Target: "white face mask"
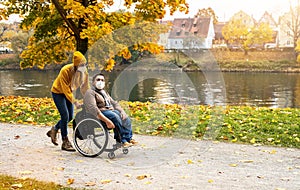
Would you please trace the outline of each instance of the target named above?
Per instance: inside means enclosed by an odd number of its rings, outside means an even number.
[[[105,82],[103,81],[97,81],[95,85],[97,89],[101,90],[104,89],[105,85]]]
[[[82,73],[86,71],[86,66],[81,66],[79,67],[78,67],[77,71],[82,72]]]

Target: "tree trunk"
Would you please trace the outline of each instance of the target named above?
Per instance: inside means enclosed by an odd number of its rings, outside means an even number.
[[[86,53],[88,49],[88,38],[83,39],[79,38],[76,38],[76,50],[81,52],[83,55],[86,54]]]
[[[88,38],[82,39],[79,37],[81,36],[77,37],[76,38],[76,50],[81,52],[82,54],[86,54],[86,53],[88,49]],[[81,33],[83,29],[85,29],[88,27],[84,24],[84,20],[82,17],[80,20],[79,18],[78,27],[79,33]],[[89,1],[87,0],[83,0],[82,3],[83,6],[86,7],[88,6]]]

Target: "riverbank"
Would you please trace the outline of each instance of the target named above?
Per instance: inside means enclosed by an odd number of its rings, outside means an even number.
[[[177,65],[177,67],[187,72],[200,71],[211,71],[234,72],[283,72],[296,73],[300,72],[300,64],[296,62],[295,56],[293,51],[251,51],[248,55],[244,55],[244,52],[240,51],[216,50],[210,50],[205,53],[207,57],[203,60],[198,63],[192,60],[191,56],[188,56],[184,53],[164,53],[154,56],[157,58],[167,63],[168,62]],[[15,61],[12,54],[0,54],[0,69],[5,70],[20,70],[19,63]],[[116,65],[114,70],[122,70],[129,66],[129,64],[125,64],[121,65]],[[51,65],[45,67],[45,70],[50,69],[60,69],[62,65]],[[153,70],[157,69],[150,66],[149,64],[149,68],[143,68],[146,70],[150,69]],[[212,67],[212,63],[217,63],[218,68]],[[201,53],[197,52],[194,54],[201,55]]]
[[[166,104],[162,104],[146,102],[137,102],[119,101],[120,104],[131,119],[134,127],[133,131],[135,134],[192,139],[212,139],[220,141],[235,143],[248,144],[266,145],[291,148],[300,148],[299,126],[300,120],[300,109],[294,108],[271,108],[243,106],[208,106],[198,105],[194,106],[188,105]],[[42,126],[54,126],[60,116],[56,109],[53,101],[49,98],[35,98],[15,96],[0,96],[0,122],[27,124]]]

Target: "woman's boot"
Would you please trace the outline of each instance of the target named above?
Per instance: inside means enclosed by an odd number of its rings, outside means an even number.
[[[63,140],[62,146],[62,150],[71,151],[76,151],[73,147],[69,140],[68,141],[68,137],[64,137]]]
[[[47,133],[47,136],[51,138],[51,142],[55,145],[57,146],[58,145],[57,140],[57,136],[58,130],[55,130],[54,126],[53,128],[52,126],[51,131],[50,129]]]

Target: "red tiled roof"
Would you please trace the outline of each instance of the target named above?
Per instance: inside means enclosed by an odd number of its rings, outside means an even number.
[[[180,18],[174,19],[173,24],[173,26],[169,36],[169,38],[184,38],[192,35],[204,38],[206,38],[208,33],[210,21],[212,19],[209,17],[195,17],[193,18]]]

